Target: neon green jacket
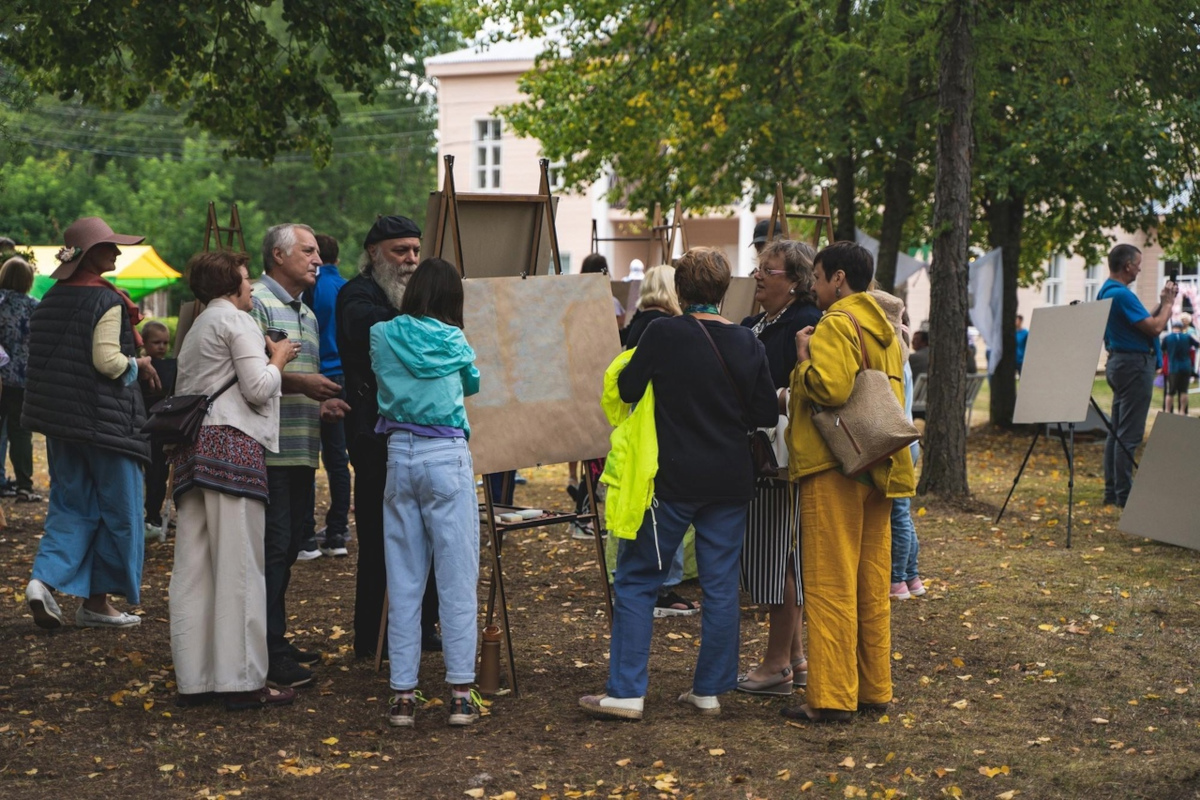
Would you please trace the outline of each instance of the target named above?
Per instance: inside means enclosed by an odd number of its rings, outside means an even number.
[[[601,402],[609,423],[615,427],[610,439],[611,447],[600,481],[609,486],[605,506],[605,525],[617,538],[634,539],[653,500],[655,475],[658,469],[658,448],[654,412],[655,403],[652,384],[635,407],[621,400],[616,380],[632,356],[635,348],[620,354],[606,370]]]

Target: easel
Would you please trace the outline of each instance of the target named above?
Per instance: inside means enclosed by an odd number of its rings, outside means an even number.
[[[549,238],[550,254],[550,269],[553,274],[563,274],[556,228],[554,204],[548,172],[550,161],[544,158],[539,160],[540,184],[538,193],[533,195],[468,193],[459,194],[456,190],[453,171],[454,155],[444,155],[445,173],[442,190],[438,198],[439,206],[437,211],[433,255],[442,258],[445,236],[450,231],[456,266],[464,278],[469,277],[467,266],[464,262],[459,226],[459,200],[475,203],[502,203],[510,205],[529,205],[535,207],[529,261],[521,276],[537,274],[540,244],[544,226]]]
[[[612,595],[605,563],[603,541],[594,478],[586,469],[584,479],[590,503],[590,512],[567,512],[549,511],[539,516],[510,522],[500,521],[499,514],[520,513],[529,510],[512,504],[499,504],[493,495],[492,482],[484,475],[484,502],[479,505],[480,520],[486,526],[492,557],[485,625],[493,624],[498,599],[506,646],[509,682],[514,697],[519,695],[502,562],[504,536],[507,532],[552,525],[576,523],[591,525],[599,570],[605,587],[606,611],[611,626],[612,614]],[[562,274],[548,172],[549,160],[540,159],[541,183],[538,195],[458,194],[453,183],[453,156],[445,156],[446,175],[436,214],[435,237],[432,255],[441,258],[447,234],[459,262],[459,269],[466,277],[466,270],[462,262],[462,246],[458,207],[459,199],[498,203],[535,204],[538,208],[530,238],[532,257],[519,277],[524,279],[536,273],[539,245],[545,223],[551,250],[551,274]],[[385,594],[375,661],[376,672],[381,668],[388,613],[388,598]],[[507,496],[511,490],[511,476],[506,473],[500,494]]]
[[[817,214],[786,212],[782,182],[776,182],[773,206],[768,222],[768,239],[774,238],[773,233],[778,225],[783,239],[792,239],[788,223],[788,219],[807,219],[816,220],[817,224],[808,242],[815,250],[818,246],[823,222],[828,243],[833,244],[834,237],[828,191],[822,188]]]
[[[1063,437],[1063,423],[1056,423],[1069,470],[1068,485],[1068,514],[1066,547],[1070,550],[1072,543],[1074,468],[1075,423],[1068,423],[1069,446],[1067,437]],[[999,523],[1013,494],[1036,444],[1045,426],[1040,424],[1035,427],[1034,436],[1026,453],[1004,503],[997,516],[995,524]]]
[[[677,198],[670,223],[664,221],[660,203],[656,203],[648,232],[644,235],[598,237],[598,222],[593,218],[591,233],[591,253],[598,253],[600,242],[647,242],[646,268],[660,264],[670,264],[674,256],[676,240],[685,252],[688,248],[686,231],[683,225],[682,202]],[[656,244],[658,258],[656,258]]]

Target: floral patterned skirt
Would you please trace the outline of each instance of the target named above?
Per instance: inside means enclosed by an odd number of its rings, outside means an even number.
[[[193,488],[209,489],[234,496],[258,500],[264,503],[268,502],[268,489],[264,447],[250,436],[234,427],[205,425],[201,428],[195,444],[176,447],[168,457],[174,468],[174,486],[172,496],[177,501],[180,496]]]

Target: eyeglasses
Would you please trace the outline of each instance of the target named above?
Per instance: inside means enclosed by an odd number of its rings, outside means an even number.
[[[783,269],[768,269],[758,265],[752,272],[751,274],[775,275],[784,275],[787,271]]]

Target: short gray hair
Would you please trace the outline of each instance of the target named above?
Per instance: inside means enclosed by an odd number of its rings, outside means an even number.
[[[280,249],[289,255],[297,242],[296,229],[304,229],[315,236],[314,230],[308,225],[297,223],[284,223],[270,227],[264,237],[262,248],[263,267],[265,272],[270,273],[275,266],[273,253],[275,249]]]
[[[1134,261],[1141,255],[1141,251],[1135,246],[1128,244],[1119,244],[1112,249],[1108,256],[1108,261],[1110,273],[1115,273],[1119,272]]]

